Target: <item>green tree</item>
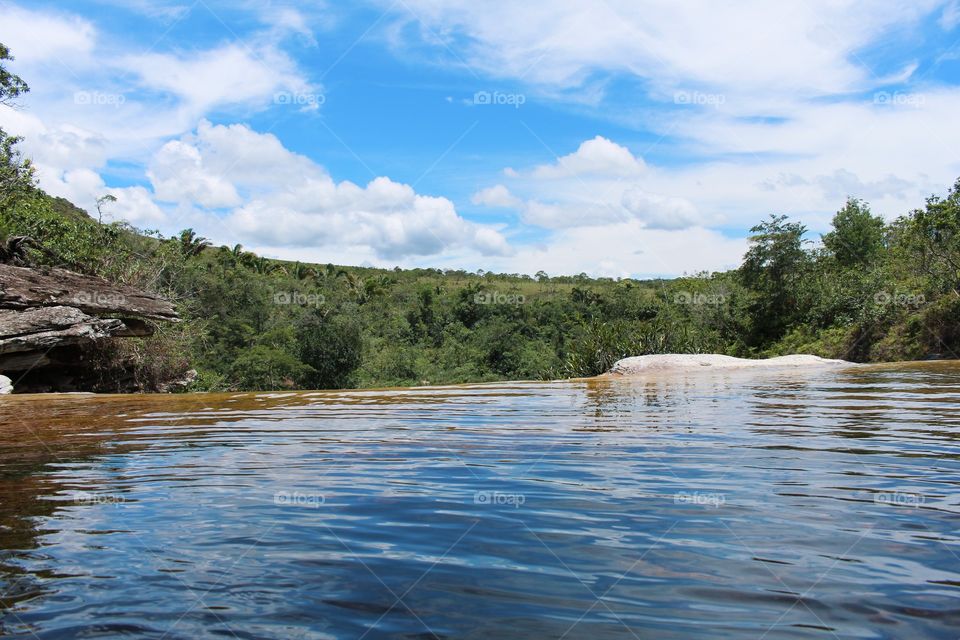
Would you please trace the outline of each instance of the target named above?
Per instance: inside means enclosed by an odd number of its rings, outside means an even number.
[[[5,62],[13,61],[14,57],[12,56],[8,47],[0,42],[0,104],[7,105],[11,105],[16,98],[29,91],[29,87],[25,81],[17,75],[10,72],[6,67]]]
[[[303,387],[310,378],[313,372],[312,368],[298,360],[295,356],[279,349],[264,345],[257,345],[241,353],[229,368],[229,377],[238,388],[249,390],[272,390]]]
[[[21,141],[20,137],[9,135],[0,127],[0,211],[5,211],[15,202],[29,194],[34,189],[34,169],[29,159],[25,158],[15,146]],[[12,105],[16,98],[29,91],[28,85],[18,76],[8,71],[4,63],[13,59],[8,48],[0,42],[0,105]]]
[[[306,317],[298,326],[296,335],[300,350],[300,359],[312,368],[312,373],[307,380],[307,386],[318,389],[341,388],[349,386],[355,371],[361,364],[362,342],[360,327],[357,323],[341,315],[325,316],[316,314]]]
[[[913,211],[908,217],[902,218],[894,225],[900,257],[920,270],[927,280],[927,285],[932,293],[951,292],[955,295],[960,295],[960,179],[958,179],[944,199],[935,195],[928,198],[924,208]]]
[[[811,259],[804,247],[805,226],[800,223],[789,222],[786,215],[771,215],[770,219],[751,228],[750,245],[738,273],[741,284],[754,295],[749,310],[752,323],[750,338],[753,346],[762,346],[781,337],[786,331],[803,313],[804,278]]]
[[[182,254],[186,257],[194,257],[198,255],[211,245],[210,241],[205,238],[197,236],[193,229],[186,229],[180,232],[180,236],[176,239],[179,243]],[[98,205],[101,203],[98,200]]]
[[[833,230],[823,236],[824,246],[840,265],[847,268],[868,266],[873,263],[883,251],[885,224],[882,218],[872,215],[868,203],[850,197],[843,208],[837,212],[832,221]]]

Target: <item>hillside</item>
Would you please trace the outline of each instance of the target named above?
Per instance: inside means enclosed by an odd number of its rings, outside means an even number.
[[[193,390],[367,387],[586,376],[604,372],[620,357],[653,353],[715,353],[751,357],[797,352],[863,361],[953,357],[960,348],[960,311],[957,220],[958,187],[944,199],[932,198],[926,206],[887,226],[860,201],[850,200],[837,214],[834,231],[823,238],[823,248],[811,249],[802,226],[776,216],[754,228],[751,248],[739,271],[655,281],[596,279],[590,277],[479,273],[422,269],[383,269],[270,260],[236,247],[214,247],[188,229],[174,238],[145,233],[121,223],[102,224],[63,199],[52,198],[34,189],[0,214],[0,231],[7,236],[28,236],[38,243],[24,256],[30,264],[65,267],[150,291],[174,301],[184,322],[144,339],[109,342],[97,356],[110,366],[133,366],[144,390],[159,388],[165,376],[188,360],[200,373]]]

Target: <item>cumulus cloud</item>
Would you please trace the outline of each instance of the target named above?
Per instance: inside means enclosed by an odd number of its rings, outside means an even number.
[[[648,192],[636,187],[631,187],[624,192],[621,202],[625,209],[651,229],[683,229],[694,226],[700,222],[700,217],[696,208],[690,201],[683,198],[667,196]]]
[[[323,167],[286,149],[274,135],[255,132],[246,125],[214,125],[204,120],[194,132],[162,147],[149,172],[159,199],[208,207],[232,207],[223,219],[223,225],[245,241],[268,247],[302,247],[349,246],[371,248],[377,256],[393,259],[436,254],[459,246],[485,255],[506,255],[511,250],[504,236],[494,228],[469,222],[459,215],[450,199],[419,194],[410,186],[379,176],[363,186],[348,181],[336,182]]]
[[[583,142],[575,152],[558,158],[556,162],[535,167],[530,174],[536,179],[555,179],[576,176],[586,176],[597,175],[609,177],[634,177],[642,174],[645,168],[643,160],[634,156],[627,148],[599,135],[594,138]]]
[[[635,220],[650,229],[680,230],[703,224],[704,220],[693,203],[685,198],[652,191],[644,185],[652,180],[651,172],[643,159],[635,155],[626,147],[601,136],[581,142],[576,151],[558,158],[555,162],[536,166],[530,169],[512,170],[504,172],[519,193],[528,194],[526,199],[515,196],[508,186],[500,184],[478,191],[472,198],[473,204],[518,209],[524,223],[550,229],[599,226]]]
[[[499,184],[477,191],[471,198],[472,204],[501,208],[512,208],[520,205],[522,201],[514,196],[505,185]]]
[[[195,203],[202,206],[217,208],[241,204],[241,199],[234,186],[221,175],[207,170],[200,149],[182,141],[171,141],[163,146],[153,160],[147,174],[151,181],[157,198],[163,201],[186,203]]]

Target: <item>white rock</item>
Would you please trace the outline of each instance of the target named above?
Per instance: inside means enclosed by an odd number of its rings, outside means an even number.
[[[5,394],[9,394],[13,392],[13,387],[12,380],[8,377],[0,375],[0,395]]]
[[[768,367],[813,367],[847,365],[854,364],[843,360],[826,359],[811,355],[792,355],[763,359],[745,359],[717,354],[656,354],[625,358],[616,362],[609,373],[613,375],[632,375],[655,371],[687,371],[705,369],[738,369]]]

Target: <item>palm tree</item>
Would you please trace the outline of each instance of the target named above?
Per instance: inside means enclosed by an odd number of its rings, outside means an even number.
[[[297,280],[304,280],[311,277],[315,277],[318,275],[315,269],[313,269],[304,265],[298,261],[287,270],[289,275]]]
[[[367,301],[368,295],[363,280],[352,273],[342,269],[337,274],[338,277],[343,277],[345,281],[348,291],[354,296],[358,303],[362,305]]]
[[[197,236],[191,227],[190,229],[182,230],[179,237],[180,246],[182,254],[186,257],[194,257],[198,255],[205,249],[211,245],[210,241],[205,238]]]
[[[267,258],[260,256],[255,256],[250,263],[250,265],[256,273],[263,275],[268,275],[278,270],[279,266],[273,263]]]

